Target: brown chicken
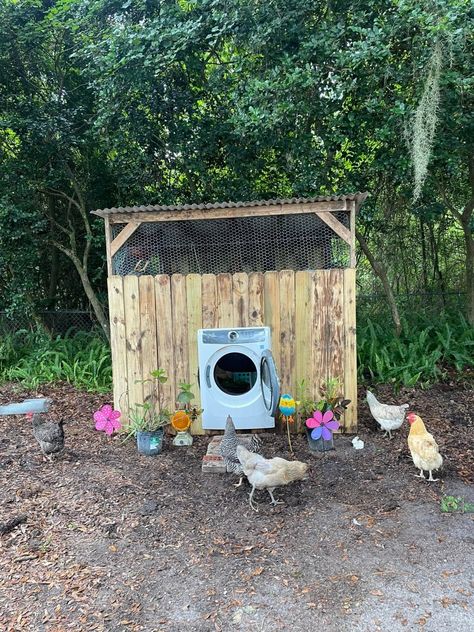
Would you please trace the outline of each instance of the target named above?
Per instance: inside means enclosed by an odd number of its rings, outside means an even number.
[[[428,432],[421,418],[413,413],[408,413],[407,418],[410,425],[410,429],[408,437],[408,446],[415,466],[420,469],[420,474],[415,476],[425,478],[423,471],[429,471],[429,481],[436,481],[440,479],[433,479],[432,471],[440,469],[443,463],[443,459],[439,452],[438,446],[432,435]]]
[[[276,487],[283,486],[295,481],[307,479],[308,475],[308,464],[298,461],[290,461],[277,457],[268,460],[259,454],[253,453],[248,450],[242,445],[238,445],[236,449],[237,453],[237,457],[242,465],[243,472],[247,477],[252,487],[249,497],[249,504],[253,510],[258,511],[258,508],[254,505],[253,496],[255,489],[267,489],[271,497],[271,504],[275,505],[284,502],[275,500],[273,492]]]

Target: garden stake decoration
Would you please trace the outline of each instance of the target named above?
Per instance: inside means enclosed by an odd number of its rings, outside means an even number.
[[[115,432],[121,429],[121,424],[118,419],[121,417],[121,412],[117,410],[113,410],[112,405],[107,404],[95,412],[93,416],[96,430],[102,431],[111,436]]]
[[[285,419],[286,423],[288,439],[290,454],[293,455],[294,453],[292,447],[290,435],[290,428],[289,424],[294,422],[293,416],[296,410],[296,403],[293,397],[289,394],[285,394],[281,396],[279,404],[279,409],[281,413]]]
[[[333,410],[329,409],[323,413],[318,409],[314,412],[312,417],[306,420],[306,426],[311,429],[311,438],[315,441],[322,438],[323,440],[330,441],[333,435],[333,431],[338,429],[340,425],[338,421],[334,417]]]

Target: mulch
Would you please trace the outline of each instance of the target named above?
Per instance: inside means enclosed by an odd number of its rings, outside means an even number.
[[[201,462],[209,439],[197,436],[190,448],[173,447],[169,438],[160,457],[139,456],[132,440],[125,443],[120,435],[109,438],[95,430],[91,414],[110,399],[103,395],[80,392],[68,384],[47,385],[33,393],[13,384],[0,386],[0,403],[40,396],[52,397],[51,417],[65,420],[66,452],[51,464],[43,460],[25,417],[0,417],[0,473],[2,484],[0,515],[0,630],[129,630],[226,630],[253,615],[242,596],[258,595],[258,578],[272,574],[267,590],[279,579],[283,592],[290,586],[305,608],[318,608],[322,613],[334,607],[334,591],[322,587],[317,601],[306,594],[305,577],[293,578],[285,572],[292,565],[292,546],[302,555],[310,555],[303,542],[312,535],[316,518],[326,515],[336,532],[341,520],[353,520],[373,536],[384,517],[395,515],[402,501],[430,500],[438,503],[446,481],[474,482],[474,450],[471,442],[474,423],[474,393],[468,386],[451,382],[425,390],[403,389],[395,395],[388,385],[375,389],[378,398],[385,403],[406,403],[421,416],[439,444],[445,460],[441,483],[430,485],[416,479],[406,443],[408,428],[406,423],[391,441],[382,437],[364,402],[364,388],[360,389],[359,435],[367,443],[363,451],[353,450],[350,437],[336,436],[334,452],[311,454],[304,436],[294,437],[293,444],[297,458],[312,463],[310,480],[277,490],[276,494],[286,505],[270,507],[266,491],[255,495],[261,509],[256,515],[247,508],[247,486],[234,490],[231,476],[201,474]],[[264,455],[289,457],[285,435],[263,433]],[[330,543],[324,529],[320,535],[320,553],[329,555],[348,546],[342,535]],[[275,611],[272,628],[286,630],[284,616]],[[348,515],[331,516],[330,502],[344,507]],[[338,579],[351,585],[358,582],[353,577]]]

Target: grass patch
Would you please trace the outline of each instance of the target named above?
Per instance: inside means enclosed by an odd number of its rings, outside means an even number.
[[[463,497],[445,496],[441,498],[440,504],[441,512],[446,513],[474,513],[474,503],[466,502]]]

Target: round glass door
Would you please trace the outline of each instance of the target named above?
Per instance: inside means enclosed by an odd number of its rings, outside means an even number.
[[[236,352],[223,355],[217,362],[214,369],[214,379],[217,385],[224,393],[237,396],[249,392],[255,384],[257,379],[257,367],[251,358],[244,354]]]

